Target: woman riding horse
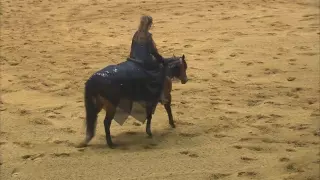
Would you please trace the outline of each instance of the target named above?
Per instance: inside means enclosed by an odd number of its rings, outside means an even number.
[[[161,96],[161,103],[165,103],[169,101],[166,98],[166,91],[164,86],[168,85],[170,83],[168,78],[165,77],[164,66],[164,61],[163,57],[159,54],[154,41],[152,35],[149,31],[153,23],[153,20],[151,16],[142,16],[140,20],[140,24],[138,29],[135,33],[132,39],[131,49],[130,56],[128,60],[136,62],[142,66],[146,71],[150,71],[152,75],[150,76],[150,80],[154,89],[158,90],[162,90],[162,93],[157,91],[153,93]]]

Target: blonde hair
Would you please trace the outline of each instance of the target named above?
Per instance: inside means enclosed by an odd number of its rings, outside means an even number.
[[[153,22],[153,20],[151,16],[150,16],[145,15],[140,18],[140,22],[138,30],[135,35],[134,40],[136,40],[138,42],[145,42],[148,38],[148,33],[149,27]]]

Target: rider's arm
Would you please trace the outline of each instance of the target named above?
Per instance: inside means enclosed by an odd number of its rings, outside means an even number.
[[[130,53],[129,57],[132,58],[133,52],[133,39],[131,45]]]
[[[164,63],[163,57],[160,55],[156,47],[156,45],[152,37],[152,34],[150,37],[150,45],[151,53],[160,63]]]
[[[136,31],[132,39],[130,51],[130,58],[134,57],[133,56],[133,50],[134,40],[137,34],[137,33]]]

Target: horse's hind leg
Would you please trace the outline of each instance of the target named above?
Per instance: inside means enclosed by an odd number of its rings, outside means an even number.
[[[100,107],[99,104],[98,100],[94,97],[89,97],[91,98],[86,99],[86,105],[85,103],[86,109],[86,136],[84,140],[78,145],[75,147],[81,148],[87,146],[88,143],[92,140],[95,135],[96,128],[97,122],[97,116],[101,109],[101,105]]]
[[[111,137],[110,128],[112,121],[115,115],[115,107],[109,103],[108,104],[106,112],[106,115],[104,121],[104,126],[105,130],[106,138],[107,145],[111,148],[114,148],[115,146],[115,145],[112,141]]]
[[[153,106],[149,105],[147,105],[146,109],[147,117],[146,132],[149,136],[150,137],[152,137],[151,128],[152,111]]]

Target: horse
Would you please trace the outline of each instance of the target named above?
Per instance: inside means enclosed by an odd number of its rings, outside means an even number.
[[[90,141],[92,140],[95,135],[96,127],[97,116],[103,108],[106,113],[104,120],[104,126],[107,144],[109,148],[114,149],[117,145],[112,142],[110,130],[111,123],[115,116],[117,106],[117,102],[119,102],[119,98],[122,98],[121,95],[117,94],[118,90],[116,85],[112,85],[109,91],[106,93],[105,90],[99,92],[93,93],[93,88],[88,85],[89,78],[86,82],[84,97],[85,96],[86,122],[86,136],[84,140],[77,146],[78,148],[87,146]],[[187,83],[188,79],[186,72],[187,65],[184,53],[181,57],[177,57],[174,55],[170,58],[164,58],[165,76],[166,80],[164,84],[164,92],[167,102],[162,103],[167,113],[169,119],[169,123],[172,128],[175,128],[175,124],[173,118],[171,107],[171,103],[172,79],[177,78],[183,84]],[[146,117],[147,122],[146,125],[146,132],[149,137],[152,137],[151,126],[151,121],[153,112],[154,113],[156,105],[160,102],[159,98],[156,102],[148,102],[145,107]],[[113,98],[106,98],[104,94],[113,94],[108,96]],[[134,79],[132,83],[137,83]],[[100,83],[96,86],[99,87]]]

